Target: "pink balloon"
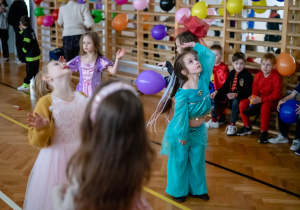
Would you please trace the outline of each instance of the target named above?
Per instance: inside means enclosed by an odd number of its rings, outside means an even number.
[[[126,4],[128,1],[129,0],[115,0],[116,3],[120,5]]]
[[[207,16],[208,15],[215,16],[216,14],[216,12],[214,8],[208,8]],[[210,24],[211,23],[216,19],[204,19],[204,21]]]
[[[133,0],[133,5],[135,9],[139,10],[143,10],[147,8],[149,4],[149,0]]]
[[[191,15],[191,11],[187,8],[181,8],[176,12],[175,17],[177,21],[177,22],[182,24],[182,21],[179,20],[184,16],[186,16],[186,18],[189,18]]]
[[[54,22],[53,17],[50,15],[45,15],[43,19],[43,25],[47,27],[51,27]]]

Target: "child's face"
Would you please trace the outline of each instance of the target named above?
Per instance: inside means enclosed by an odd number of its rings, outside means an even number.
[[[55,79],[71,75],[71,71],[66,64],[58,61],[52,61],[47,65],[48,69],[48,76],[50,76],[50,78]]]
[[[83,50],[87,53],[93,53],[94,51],[94,44],[92,40],[89,36],[84,36],[83,39]]]
[[[22,30],[26,28],[21,22],[19,22],[19,25],[20,23],[19,28]]]
[[[245,61],[243,59],[239,59],[233,62],[232,63],[232,64],[234,68],[237,72],[240,72],[244,69],[245,65]]]
[[[222,52],[221,54],[219,50],[212,50],[212,52],[216,55],[215,60],[215,65],[221,64],[220,63],[222,59]]]
[[[272,64],[271,60],[268,59],[268,60],[263,59],[261,62],[261,71],[263,72],[264,76],[266,76],[271,75],[269,74],[273,71],[271,70],[274,69],[274,64]]]
[[[185,74],[185,75],[192,74],[200,74],[202,72],[202,68],[200,63],[195,55],[191,53],[189,53],[184,56],[183,61],[186,67],[188,72],[186,73]]]
[[[178,37],[175,41],[176,46],[176,50],[178,53],[179,54],[183,53],[182,52],[181,46],[179,38]]]

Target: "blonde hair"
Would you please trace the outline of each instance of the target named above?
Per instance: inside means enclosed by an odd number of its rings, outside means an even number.
[[[37,99],[41,98],[42,96],[47,95],[47,94],[52,92],[53,88],[52,86],[47,83],[47,82],[42,79],[42,76],[46,75],[48,72],[48,64],[54,60],[50,60],[52,61],[47,62],[43,65],[42,70],[38,72],[38,73],[35,77],[35,84],[34,86],[35,92]]]
[[[103,56],[102,52],[101,51],[100,40],[98,34],[95,32],[90,31],[85,33],[81,36],[80,41],[80,51],[79,53],[81,56],[86,54],[86,53],[83,48],[83,39],[86,35],[87,36],[92,40],[94,47],[94,53],[99,56]]]

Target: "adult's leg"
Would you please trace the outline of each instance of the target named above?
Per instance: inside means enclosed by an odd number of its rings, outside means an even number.
[[[244,114],[243,115],[243,111],[249,107],[250,101],[249,99],[245,99],[241,101],[239,105],[239,110],[241,114],[242,119],[244,126],[249,127],[251,124],[250,118]]]
[[[262,102],[261,109],[261,126],[260,128],[261,132],[267,132],[269,127],[270,118],[271,112],[272,111],[276,109],[277,103],[268,102],[264,102],[263,104]]]
[[[38,72],[39,68],[39,60],[31,62],[27,62],[26,65],[26,76],[24,80],[24,83],[29,84],[30,84],[30,80],[34,77],[35,77]]]
[[[81,35],[75,35],[77,36],[73,36],[72,43],[73,49],[72,54],[72,58],[70,59],[72,59],[79,55],[80,47],[80,41]]]
[[[8,30],[2,29],[0,29],[0,35],[2,46],[3,56],[4,58],[8,58],[9,57],[8,44]]]
[[[65,58],[67,62],[71,60],[73,55],[72,48],[72,36],[64,36],[63,39],[63,44],[64,58]]]
[[[300,115],[298,114],[297,122],[295,134],[295,139],[299,139],[300,141],[300,131],[299,133],[300,129]]]
[[[17,52],[18,57],[21,62],[25,63],[26,61],[25,59],[25,55],[22,50],[23,42],[23,38],[21,34],[19,33],[20,29],[19,30],[18,26],[13,26],[15,33],[16,46]]]

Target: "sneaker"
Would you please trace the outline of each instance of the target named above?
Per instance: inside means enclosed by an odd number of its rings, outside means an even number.
[[[250,128],[244,126],[243,127],[239,129],[236,133],[237,135],[242,136],[250,134],[252,134],[252,126],[248,127]]]
[[[218,122],[213,122],[211,118],[206,124],[207,129],[214,128],[219,128],[219,126]]]
[[[268,132],[264,131],[265,132],[261,132],[260,137],[261,138],[257,141],[262,144],[266,144],[269,143],[268,140]]]
[[[23,63],[19,60],[14,61],[17,63],[15,64],[19,64],[19,65]]]
[[[207,194],[203,194],[201,195],[193,195],[193,197],[199,198],[205,201],[208,201],[209,199],[209,195]]]
[[[183,197],[175,197],[173,198],[176,202],[181,203],[185,202],[186,198],[186,196],[181,196]]]
[[[299,139],[295,139],[294,141],[293,139],[292,147],[291,145],[290,150],[295,151],[300,149],[300,140]]]
[[[228,125],[226,128],[224,133],[225,133],[229,136],[234,136],[236,134],[237,128],[236,126],[232,125]]]
[[[299,148],[296,152],[295,150],[295,154],[299,156],[300,156],[300,150]]]
[[[218,123],[219,125],[223,125],[225,123],[226,119],[225,117],[222,117],[218,119]]]
[[[29,84],[24,83],[19,87],[18,86],[17,90],[22,91],[26,91],[30,90]]]
[[[9,58],[5,58],[5,61],[9,61]]]
[[[269,143],[277,144],[278,143],[288,143],[289,142],[288,138],[285,137],[280,134],[278,136],[274,138],[271,138],[267,141],[269,141]]]

